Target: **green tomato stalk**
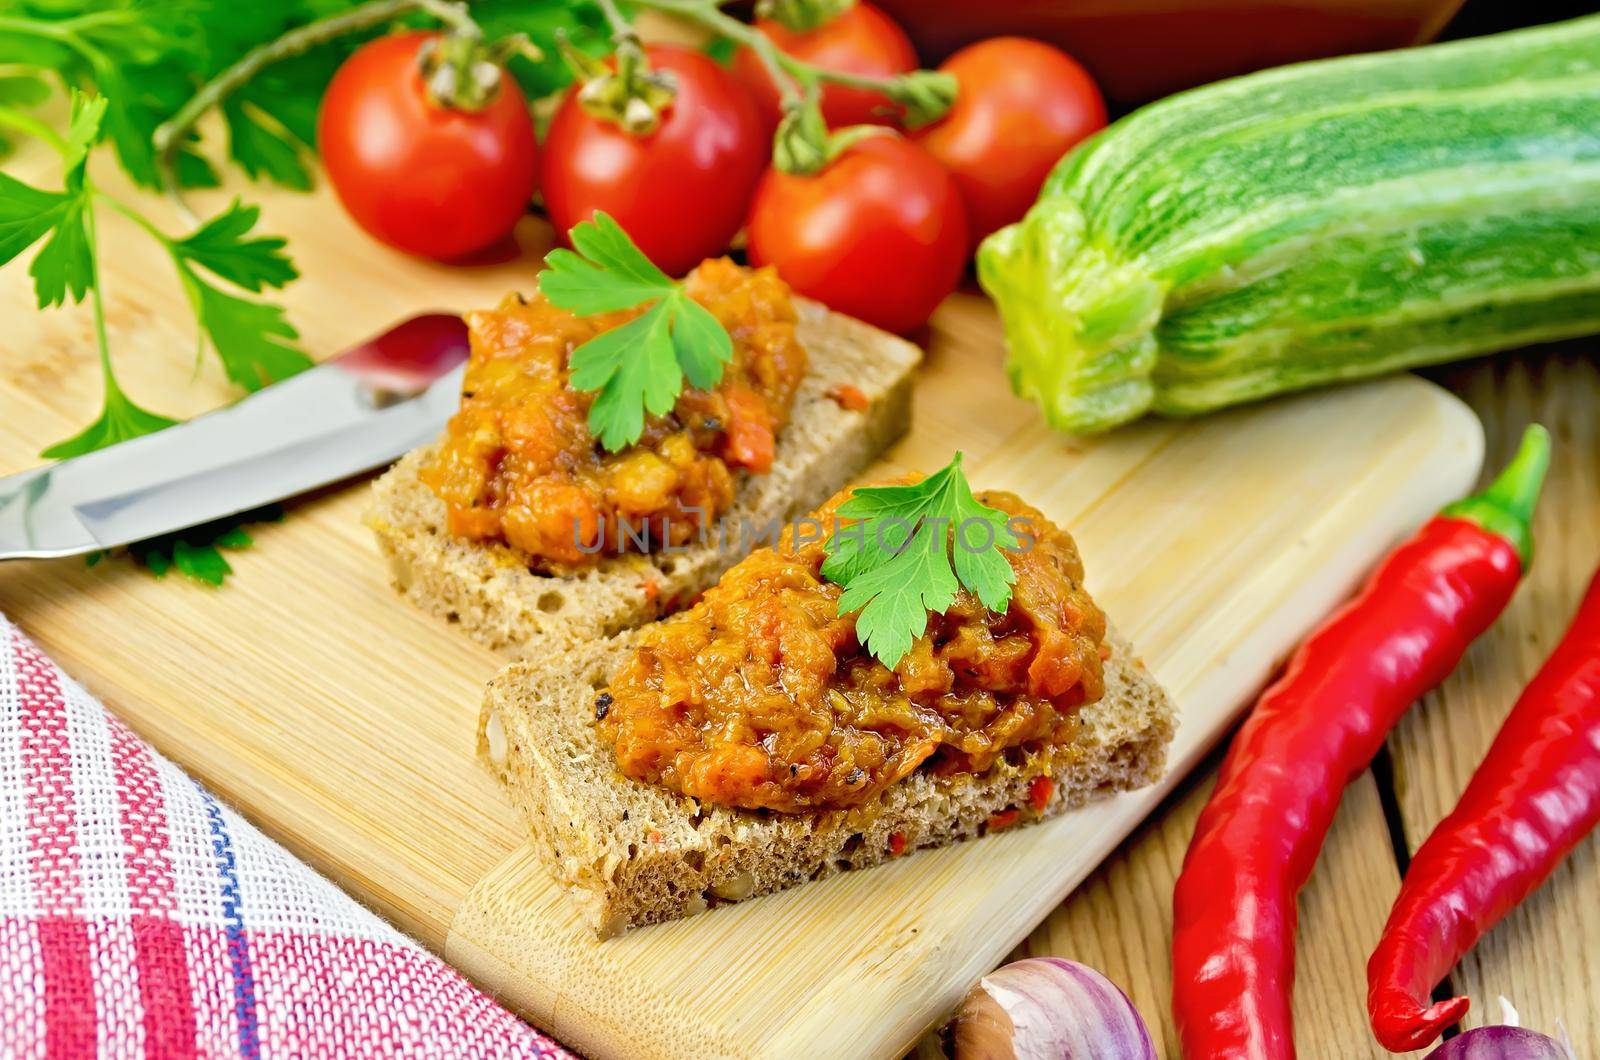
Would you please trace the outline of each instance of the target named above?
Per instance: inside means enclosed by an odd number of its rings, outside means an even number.
[[[655,71],[650,68],[643,46],[633,26],[623,15],[613,0],[595,0],[612,31],[615,59],[615,69],[561,40],[562,54],[581,86],[578,99],[587,112],[615,124],[633,135],[645,135],[657,129],[662,114],[676,96],[676,80],[670,71]]]
[[[795,32],[806,32],[817,28],[855,6],[856,0],[758,0],[755,9],[757,18],[773,20]]]
[[[924,69],[886,78],[824,69],[782,52],[765,34],[721,11],[717,0],[635,0],[635,6],[679,17],[752,51],[763,65],[779,93],[783,115],[774,143],[774,165],[788,173],[816,173],[863,136],[893,134],[881,126],[859,126],[829,132],[817,107],[821,84],[834,84],[877,92],[905,108],[907,125],[914,128],[936,121],[950,109],[959,88],[953,75]],[[611,0],[594,0],[612,26],[619,65],[615,74],[602,68],[590,77],[574,66],[584,84],[580,97],[587,109],[631,131],[648,133],[672,98],[671,81],[655,81],[637,72],[646,66],[636,33]],[[757,11],[797,29],[813,29],[848,9],[853,0],[766,0]]]

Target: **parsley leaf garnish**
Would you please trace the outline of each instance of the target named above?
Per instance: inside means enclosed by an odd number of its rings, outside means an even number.
[[[173,569],[192,580],[219,587],[233,570],[221,550],[240,550],[252,547],[254,538],[243,528],[249,523],[282,522],[285,513],[279,504],[268,506],[154,538],[131,545],[129,550],[135,560],[160,579]],[[102,553],[95,553],[89,560],[93,564]]]
[[[589,429],[607,451],[616,452],[640,439],[647,414],[661,416],[673,408],[685,380],[698,389],[716,387],[732,354],[732,340],[723,325],[644,255],[612,217],[597,211],[592,222],[582,222],[569,232],[573,250],[557,249],[549,254],[538,284],[549,303],[584,317],[654,303],[639,317],[599,335],[574,350],[570,360],[570,382],[573,389],[597,393],[588,416]]]
[[[36,107],[48,100],[51,95],[51,88],[44,80],[29,74],[0,76],[0,115],[8,115]],[[14,149],[14,143],[6,135],[0,135],[0,159]]]
[[[279,237],[249,236],[260,215],[259,207],[243,205],[237,198],[228,209],[185,238],[175,241],[174,249],[183,259],[203,267],[224,279],[253,292],[259,292],[265,287],[280,288],[297,277],[297,270],[283,252],[287,242]]]
[[[69,208],[71,197],[34,188],[0,172],[0,263],[9,261],[51,230]]]
[[[221,107],[229,135],[229,146],[235,160],[253,181],[265,177],[283,186],[300,191],[310,190],[313,180],[304,160],[309,151],[304,142],[286,130],[253,101],[236,96],[226,100]]]
[[[203,331],[218,355],[230,380],[249,391],[254,391],[269,383],[285,378],[311,366],[311,359],[293,344],[299,334],[287,320],[281,307],[234,296],[205,281],[187,262],[181,251],[174,245],[179,277],[190,300]]]
[[[196,267],[252,292],[281,287],[299,275],[284,253],[284,239],[250,234],[259,216],[258,207],[247,207],[235,200],[231,207],[184,239],[165,241],[203,333],[217,353],[230,380],[251,392],[312,366],[311,359],[293,344],[299,336],[279,306],[235,296],[207,281]]]
[[[962,471],[959,451],[949,465],[915,484],[860,487],[837,510],[838,517],[856,521],[835,530],[824,546],[828,556],[821,569],[824,577],[845,588],[837,604],[840,615],[858,611],[857,634],[868,651],[889,668],[894,668],[927,626],[928,615],[946,612],[960,587],[972,591],[989,610],[1003,612],[1009,605],[1015,572],[1001,550],[1020,547],[1004,512],[977,501]]]
[[[40,309],[64,304],[69,297],[74,302],[81,302],[94,280],[95,266],[85,223],[86,198],[80,195],[68,198],[55,216],[53,232],[30,266],[29,271],[35,282],[35,291]]]
[[[100,416],[80,433],[46,448],[40,455],[48,459],[64,459],[81,455],[172,426],[176,421],[138,406],[117,386],[114,376],[107,374],[106,392]]]
[[[40,308],[92,297],[104,386],[103,406],[99,417],[82,432],[43,451],[49,459],[74,456],[170,426],[174,421],[139,407],[120,388],[112,368],[106,341],[95,254],[94,205],[97,194],[86,174],[87,155],[99,137],[108,109],[107,100],[73,92],[65,136],[30,120],[13,120],[13,126],[43,135],[60,154],[64,166],[63,189],[58,192],[35,188],[0,173],[0,265],[49,236],[29,267]]]
[[[284,253],[284,240],[251,234],[260,212],[237,202],[185,238],[169,238],[135,210],[97,188],[87,174],[87,158],[115,111],[105,97],[89,97],[74,90],[64,135],[27,120],[12,123],[44,136],[61,156],[64,171],[61,191],[39,189],[0,173],[0,265],[44,240],[29,268],[40,308],[83,300],[91,294],[104,386],[103,406],[99,417],[82,432],[43,451],[50,458],[72,457],[167,427],[175,421],[137,406],[121,389],[114,373],[107,341],[97,264],[95,217],[97,204],[107,205],[129,216],[169,252],[204,336],[209,339],[231,380],[250,391],[303,370],[313,362],[293,344],[298,335],[278,306],[232,294],[207,277],[253,292],[282,286],[298,275]]]

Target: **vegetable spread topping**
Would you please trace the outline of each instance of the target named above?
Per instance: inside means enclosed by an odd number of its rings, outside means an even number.
[[[733,339],[733,353],[717,385],[708,390],[685,387],[668,413],[648,417],[637,443],[612,454],[596,442],[587,421],[595,395],[570,386],[571,353],[587,341],[641,316],[646,307],[582,316],[555,307],[540,294],[527,301],[514,296],[496,310],[468,314],[471,346],[459,412],[452,418],[444,442],[421,478],[447,503],[451,533],[475,539],[497,539],[523,550],[542,568],[581,567],[626,550],[690,543],[732,503],[736,468],[761,473],[771,468],[775,433],[785,424],[808,359],[795,334],[796,316],[787,286],[770,270],[748,270],[723,259],[708,260],[687,280],[687,296],[710,312]]]
[[[793,525],[775,548],[760,549],[733,568],[690,609],[642,632],[638,647],[605,691],[601,733],[613,742],[623,773],[716,804],[794,812],[858,804],[919,769],[945,774],[985,772],[1004,754],[1048,753],[1068,745],[1075,736],[1077,709],[1103,695],[1104,616],[1082,589],[1082,565],[1071,536],[1010,493],[979,495],[1027,532],[1023,548],[1002,553],[1017,576],[1006,611],[993,613],[965,587],[943,613],[930,615],[925,629],[892,670],[869,654],[857,640],[856,615],[837,613],[842,590],[819,573],[826,554],[822,541],[803,541]],[[819,524],[830,527],[846,490],[816,513]]]

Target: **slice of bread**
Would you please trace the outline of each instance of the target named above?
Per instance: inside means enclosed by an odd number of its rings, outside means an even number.
[[[646,622],[689,601],[743,556],[743,532],[725,533],[726,544],[697,544],[685,551],[612,557],[579,574],[553,575],[529,571],[526,555],[511,547],[459,539],[447,533],[445,505],[417,476],[434,451],[432,445],[413,452],[375,482],[365,521],[374,532],[396,588],[421,609],[454,623],[476,641],[518,659],[531,651],[547,658]],[[838,490],[904,432],[909,425],[911,378],[922,352],[915,345],[811,302],[796,298],[799,338],[808,353],[809,370],[797,393],[788,424],[779,432],[771,473],[743,476],[723,525],[755,532],[804,514]],[[870,404],[864,411],[851,411],[831,396],[841,384],[857,388]]]
[[[553,875],[573,894],[602,938],[639,925],[692,915],[715,903],[764,894],[847,869],[872,866],[899,854],[981,836],[993,827],[1044,819],[1104,795],[1145,785],[1159,778],[1176,721],[1170,699],[1125,643],[1111,634],[1103,699],[1082,709],[1076,741],[1061,752],[1002,761],[982,776],[937,777],[918,771],[859,807],[811,814],[780,814],[710,805],[624,776],[596,731],[595,696],[625,659],[639,633],[632,631],[563,656],[512,664],[490,682],[480,717],[479,751],[529,820],[537,846]],[[1031,804],[1037,777],[1055,781],[1043,810]]]

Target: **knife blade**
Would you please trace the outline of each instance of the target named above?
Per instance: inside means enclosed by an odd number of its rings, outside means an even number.
[[[250,510],[382,466],[437,435],[456,408],[468,345],[465,324],[454,315],[431,313],[417,316],[304,372],[263,389],[227,407],[164,430],[48,466],[0,478],[0,559],[61,557],[123,545]]]

